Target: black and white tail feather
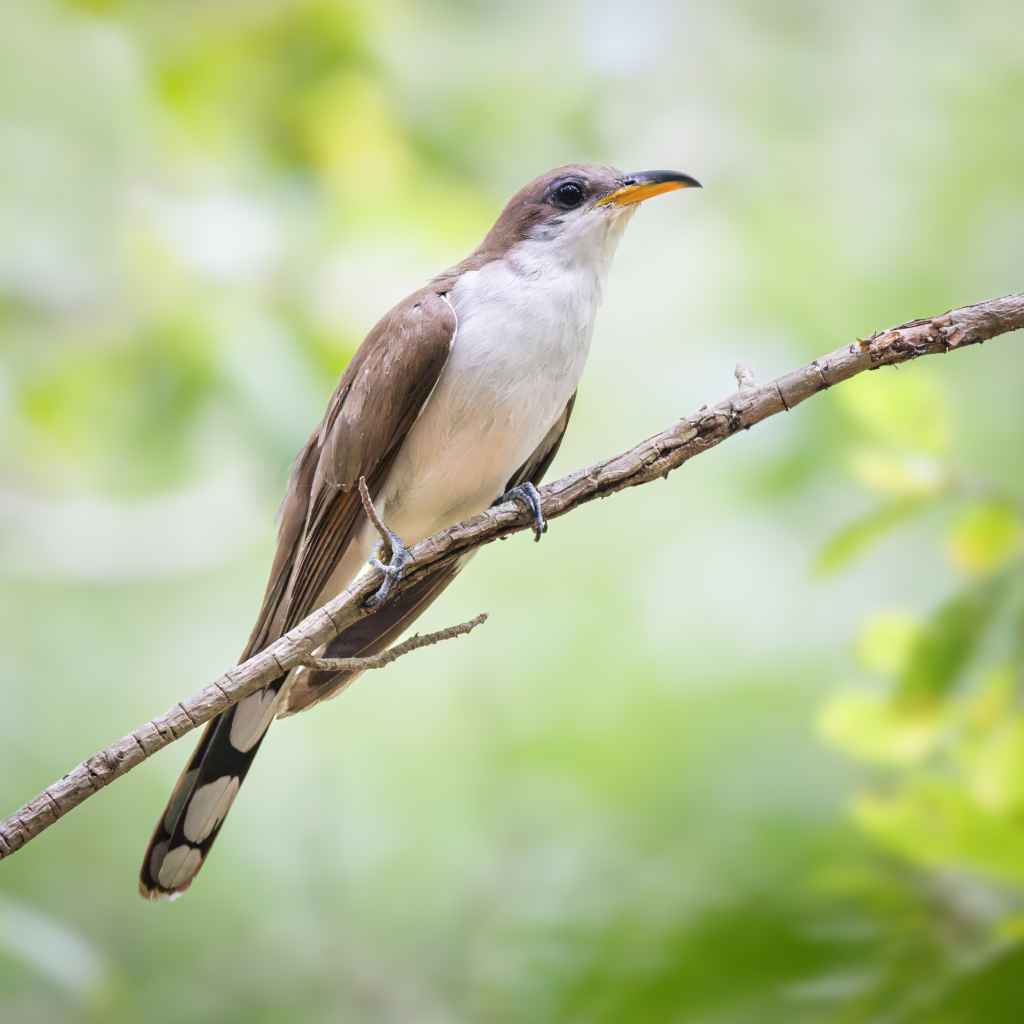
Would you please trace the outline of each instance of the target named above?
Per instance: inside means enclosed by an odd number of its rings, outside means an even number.
[[[214,843],[229,809],[250,767],[279,703],[286,677],[282,677],[264,689],[251,694],[209,723],[193,755],[178,781],[163,815],[156,827],[140,873],[139,892],[147,899],[175,899],[188,888]]]
[[[153,834],[140,874],[139,889],[141,896],[152,900],[177,898],[190,886],[218,835],[225,818],[274,717],[290,715],[337,695],[360,674],[355,672],[336,673],[305,669],[291,672],[249,696],[211,721],[176,785],[166,809]],[[357,622],[325,646],[325,658],[369,657],[391,645],[460,572],[461,561],[411,585],[394,595],[379,611]]]

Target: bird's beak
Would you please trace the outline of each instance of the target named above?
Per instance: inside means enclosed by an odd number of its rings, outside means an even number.
[[[703,187],[696,179],[688,175],[672,171],[648,171],[629,176],[623,185],[596,203],[595,207],[609,204],[620,206],[638,203],[648,198],[671,190],[694,187],[698,188]]]

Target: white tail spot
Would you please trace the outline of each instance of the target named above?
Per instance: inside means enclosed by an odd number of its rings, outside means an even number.
[[[229,738],[233,747],[240,752],[247,753],[262,736],[269,726],[275,709],[278,691],[263,690],[249,695],[237,704],[231,724]]]
[[[189,803],[183,827],[184,834],[189,841],[197,844],[202,843],[225,816],[240,786],[238,777],[224,776],[199,788]]]
[[[199,868],[202,858],[201,850],[183,844],[168,852],[164,858],[157,879],[160,885],[167,889],[177,888],[190,880]]]

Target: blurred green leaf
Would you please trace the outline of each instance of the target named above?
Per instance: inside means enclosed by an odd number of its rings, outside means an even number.
[[[553,1008],[541,1019],[555,1023],[570,1021],[597,1024],[660,1024],[665,1021],[685,1022],[754,1020],[779,1022],[809,1019],[797,988],[811,988],[810,979],[830,972],[842,965],[845,949],[801,924],[799,903],[767,894],[748,894],[741,904],[726,905],[680,921],[676,929],[651,928],[651,923],[616,921],[614,929],[599,937],[590,937],[585,947],[598,954],[577,969]]]
[[[37,456],[76,465],[79,472],[86,468],[96,484],[112,493],[130,494],[159,489],[181,482],[196,467],[195,428],[222,384],[204,326],[186,321],[154,324],[144,337],[118,345],[67,352],[24,383],[20,394],[24,423],[35,430]]]
[[[894,449],[938,454],[944,451],[949,432],[949,413],[947,401],[940,384],[927,371],[921,372],[915,367],[914,371],[886,369],[854,378],[842,390],[839,402],[865,435]]]
[[[98,993],[108,971],[103,955],[90,939],[73,931],[63,923],[36,909],[0,895],[0,951],[8,953],[48,978],[78,1000],[84,1000]]]
[[[896,698],[906,704],[930,703],[948,693],[962,676],[999,607],[999,600],[1003,592],[1002,580],[995,579],[973,585],[944,604],[923,627],[908,655],[906,666],[897,681]]]
[[[968,788],[979,805],[995,813],[1024,816],[1024,721],[1020,717],[1007,715],[996,726],[972,741],[968,741],[959,753],[959,760]]]
[[[921,866],[969,868],[1000,881],[1024,885],[1024,822],[1018,813],[1005,814],[984,806],[955,781],[928,774],[910,776],[897,792],[887,795],[860,795],[854,804],[855,818],[876,840],[895,853]]]
[[[855,642],[854,652],[857,662],[868,671],[886,675],[895,675],[901,671],[912,648],[919,635],[921,627],[917,618],[903,611],[880,611],[871,614],[864,623]]]
[[[914,713],[895,707],[887,698],[860,694],[843,694],[832,699],[826,706],[819,720],[820,732],[830,742],[867,763],[890,766],[907,766],[922,762],[936,749],[948,724],[946,718],[938,713]]]
[[[1021,521],[1015,509],[1006,502],[987,502],[972,507],[955,522],[947,537],[947,549],[954,564],[965,572],[976,573],[989,572],[999,567],[1020,550],[1022,534]]]
[[[816,573],[826,575],[845,567],[880,539],[906,523],[934,499],[930,497],[899,498],[884,504],[870,514],[840,530],[825,546],[819,554],[813,566]]]
[[[1024,947],[1003,949],[1001,955],[993,959],[986,958],[981,965],[966,973],[964,978],[951,986],[938,1007],[920,1017],[921,1024],[1019,1024],[1024,1018],[1024,985],[1021,980],[1024,975]]]
[[[898,453],[887,449],[875,447],[859,447],[852,453],[850,462],[853,475],[868,490],[882,495],[904,497],[934,495],[946,486],[946,472],[942,463],[935,458],[917,453]]]

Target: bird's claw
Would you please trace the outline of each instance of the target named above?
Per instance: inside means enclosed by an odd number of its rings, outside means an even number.
[[[511,489],[493,504],[498,505],[514,499],[522,500],[532,513],[534,518],[533,530],[535,534],[535,541],[539,542],[543,533],[547,532],[548,525],[543,515],[540,496],[533,482],[528,481]]]
[[[374,556],[369,559],[369,564],[378,569],[384,574],[384,578],[378,590],[366,603],[366,607],[375,607],[386,599],[392,586],[400,581],[408,561],[408,556],[402,540],[394,533],[388,530],[390,540],[391,556],[388,563],[384,563]],[[383,543],[377,547],[378,552]]]

